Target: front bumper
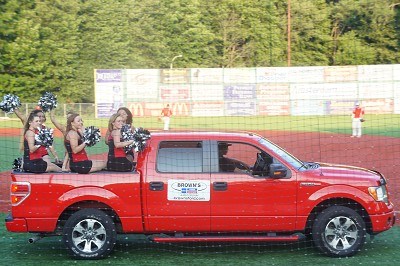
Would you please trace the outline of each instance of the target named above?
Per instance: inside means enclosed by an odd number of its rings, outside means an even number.
[[[392,211],[387,213],[376,215],[372,215],[370,216],[372,225],[372,233],[375,234],[388,230],[392,227],[393,227],[396,221],[396,216],[395,211]]]
[[[23,218],[13,218],[11,214],[8,214],[6,218],[5,219],[5,223],[6,227],[9,232],[19,232],[21,233],[28,232],[28,228],[26,220]]]

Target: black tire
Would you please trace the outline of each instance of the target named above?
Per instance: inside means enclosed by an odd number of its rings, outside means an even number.
[[[317,217],[313,225],[312,232],[313,240],[316,247],[323,253],[332,257],[348,257],[357,253],[362,247],[366,238],[366,228],[365,223],[361,217],[357,212],[350,208],[342,206],[332,206],[322,211]]]
[[[96,209],[83,209],[73,214],[67,221],[63,229],[63,242],[70,251],[73,256],[82,259],[101,259],[108,255],[112,250],[116,242],[116,237],[117,237],[115,225],[112,219],[108,215],[101,211]]]

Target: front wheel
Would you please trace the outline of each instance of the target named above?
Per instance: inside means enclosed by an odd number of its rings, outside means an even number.
[[[116,242],[116,231],[114,222],[108,215],[101,211],[96,209],[83,209],[73,214],[67,221],[63,230],[63,241],[66,246],[71,252],[73,256],[83,259],[98,259],[107,256],[112,250]]]
[[[313,240],[317,248],[326,255],[334,257],[347,257],[356,254],[362,247],[366,238],[366,228],[365,223],[361,217],[357,212],[350,208],[342,206],[333,206],[324,210],[317,216],[312,229],[312,234]]]

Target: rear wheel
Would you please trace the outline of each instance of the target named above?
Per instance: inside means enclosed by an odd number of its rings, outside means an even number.
[[[116,242],[116,231],[114,222],[108,215],[101,211],[96,209],[83,209],[73,214],[67,221],[63,230],[63,241],[67,248],[69,249],[73,256],[84,259],[98,259],[107,256],[112,250]]]
[[[351,256],[357,253],[362,247],[366,238],[366,228],[365,223],[362,218],[357,212],[350,208],[342,206],[333,206],[324,210],[317,216],[312,229],[313,240],[317,248],[322,252],[329,256],[336,257],[342,257]]]

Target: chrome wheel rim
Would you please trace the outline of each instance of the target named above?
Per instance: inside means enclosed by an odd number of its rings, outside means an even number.
[[[104,226],[98,221],[94,219],[84,219],[77,224],[73,229],[72,234],[72,240],[74,245],[81,251],[86,253],[90,253],[95,252],[103,247],[105,243],[106,239],[106,230]]]
[[[343,216],[339,216],[332,219],[327,223],[324,234],[327,244],[332,248],[336,250],[346,250],[352,247],[358,238],[358,229],[356,223],[351,219],[347,217]]]

